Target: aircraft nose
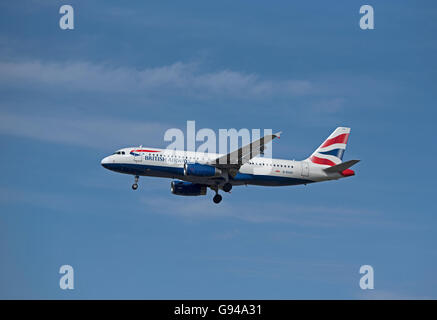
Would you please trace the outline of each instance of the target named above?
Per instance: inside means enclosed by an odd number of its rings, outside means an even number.
[[[104,158],[101,160],[101,165],[106,168],[108,168],[108,164],[110,163],[110,159],[109,159],[110,157],[109,156]]]

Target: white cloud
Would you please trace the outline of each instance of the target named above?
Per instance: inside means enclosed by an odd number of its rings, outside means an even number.
[[[263,203],[258,201],[254,202],[238,199],[240,195],[225,195],[224,201],[216,206],[211,199],[211,190],[206,197],[186,197],[171,195],[166,197],[170,192],[169,180],[155,180],[154,190],[149,190],[148,195],[139,195],[137,203],[141,203],[141,212],[148,214],[168,215],[187,220],[234,219],[249,223],[262,224],[270,223],[283,224],[289,224],[309,228],[333,228],[358,225],[361,229],[364,225],[375,227],[385,227],[392,222],[383,220],[379,212],[361,209],[339,207],[329,208],[322,206],[312,206],[305,204],[296,204],[292,206],[285,202],[269,201]],[[43,192],[8,188],[0,186],[0,203],[21,203],[23,198],[30,204],[51,209],[59,209],[59,202],[69,203],[71,199],[65,201],[64,196],[60,194],[51,192]],[[233,232],[214,235],[223,239],[233,238],[239,231],[234,229]],[[90,200],[87,194],[74,199],[75,203],[83,203]],[[314,233],[299,234],[295,233],[294,236],[316,237]],[[92,187],[101,189],[101,185],[95,186],[94,182]],[[90,188],[88,180],[84,188]],[[76,208],[74,204],[64,208]],[[233,196],[235,199],[228,198]]]
[[[367,300],[430,300],[435,298],[430,296],[420,295],[416,295],[416,293],[412,293],[412,294],[395,291],[374,289],[376,290],[361,290],[357,297],[358,299]]]
[[[232,70],[220,70],[212,72],[201,72],[199,65],[194,63],[187,64],[179,62],[169,65],[138,70],[130,67],[116,67],[103,64],[95,64],[87,62],[45,63],[38,61],[29,61],[27,62],[0,62],[0,83],[11,84],[31,84],[39,86],[49,86],[53,88],[61,87],[69,89],[96,92],[113,92],[139,94],[144,93],[181,94],[189,94],[197,96],[216,95],[223,97],[233,97],[250,98],[277,95],[291,96],[309,94],[312,89],[311,82],[304,80],[275,80],[263,79],[258,75],[251,73],[244,73]]]
[[[220,205],[214,205],[209,197],[199,197],[194,201],[188,197],[180,197],[166,198],[155,196],[152,201],[146,197],[142,197],[141,200],[147,208],[147,205],[151,212],[159,212],[165,214],[172,215],[187,219],[209,219],[232,218],[253,223],[288,223],[302,226],[315,227],[331,227],[349,225],[375,224],[375,217],[378,217],[378,226],[390,224],[390,222],[382,220],[378,212],[361,209],[343,208],[339,207],[335,208],[331,208],[322,206],[295,205],[291,206],[287,203],[277,203],[273,204],[270,202],[263,204],[258,201],[253,203],[245,201],[231,202],[226,202],[226,198]]]
[[[102,149],[109,148],[111,149],[133,145],[148,144],[156,144],[163,140],[165,130],[169,127],[164,124],[153,122],[130,121],[104,118],[87,118],[56,116],[39,116],[23,114],[4,113],[0,113],[0,134],[10,135],[35,139],[43,141],[81,146]]]
[[[341,110],[345,107],[346,102],[344,98],[336,98],[326,99],[326,98],[321,101],[315,102],[314,102],[311,110],[315,112],[322,113],[330,114],[334,114]]]

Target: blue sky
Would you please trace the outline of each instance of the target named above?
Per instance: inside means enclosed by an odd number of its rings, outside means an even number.
[[[0,298],[55,298],[212,299],[216,298],[279,299],[312,298],[320,299],[437,298],[436,205],[434,199],[436,174],[432,166],[436,155],[434,124],[436,115],[437,5],[432,1],[335,1],[278,2],[246,1],[131,2],[124,6],[118,1],[68,1],[75,8],[75,31],[64,31],[59,28],[59,7],[67,2],[36,0],[0,3],[0,141],[3,152],[0,161]],[[141,178],[139,191],[131,191],[132,178],[102,169],[100,159],[118,148],[133,145],[166,146],[162,136],[167,128],[185,128],[186,120],[195,120],[198,128],[254,128],[282,130],[281,140],[274,145],[274,158],[305,159],[336,126],[350,126],[352,130],[345,159],[361,159],[352,178],[312,185],[280,188],[245,187],[235,188],[218,207],[211,202],[211,193],[202,199],[172,196],[168,179]],[[364,31],[359,28],[359,7],[365,3],[375,6],[375,30]],[[75,271],[75,290],[65,292],[58,287],[60,265],[71,264]],[[362,291],[359,286],[359,267],[370,263],[375,270],[375,290]]]

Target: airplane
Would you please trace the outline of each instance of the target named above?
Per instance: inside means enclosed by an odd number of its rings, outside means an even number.
[[[197,196],[206,195],[208,187],[216,193],[212,201],[217,204],[222,200],[219,190],[229,193],[234,186],[247,185],[270,186],[279,186],[304,185],[311,183],[340,179],[356,175],[350,168],[361,160],[342,161],[343,156],[350,133],[350,127],[338,127],[331,134],[309,157],[301,161],[267,158],[258,156],[264,154],[264,146],[276,138],[280,138],[280,132],[275,134],[267,135],[228,154],[203,153],[179,150],[137,147],[130,147],[121,149],[101,160],[101,165],[105,168],[117,172],[134,176],[133,190],[137,190],[139,176],[147,176],[178,179],[170,182],[171,192],[176,195],[183,196]]]

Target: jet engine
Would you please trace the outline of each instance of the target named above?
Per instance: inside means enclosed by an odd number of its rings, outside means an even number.
[[[196,163],[185,163],[184,168],[184,175],[187,176],[207,177],[211,177],[220,176],[222,172],[221,171],[221,170],[209,165],[202,164]]]
[[[171,184],[171,192],[176,195],[185,196],[196,196],[205,195],[207,190],[207,189],[206,185],[197,184],[189,182],[179,181],[172,181]]]

